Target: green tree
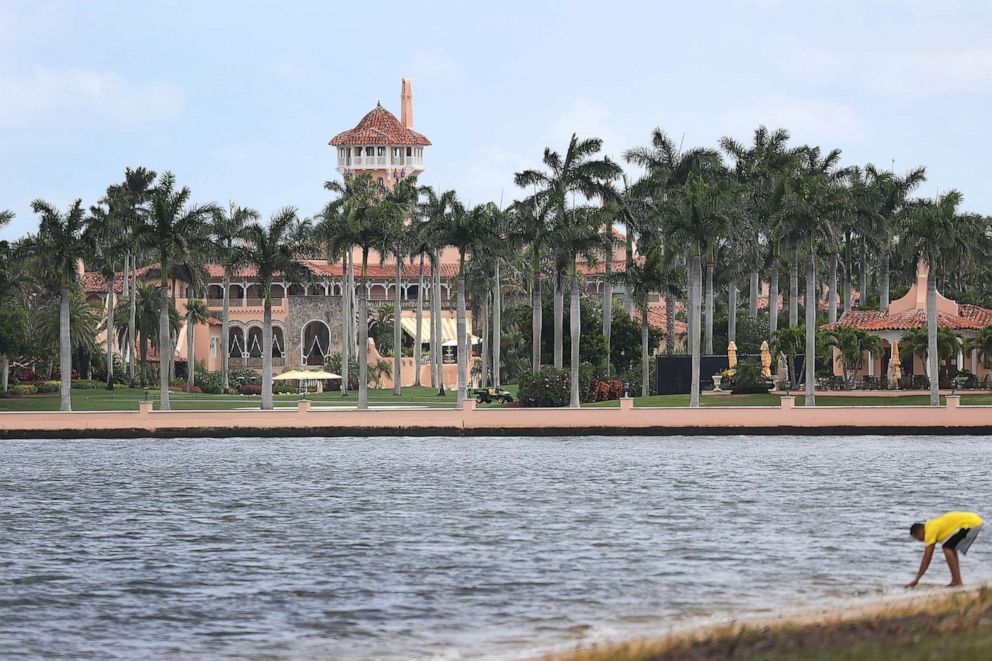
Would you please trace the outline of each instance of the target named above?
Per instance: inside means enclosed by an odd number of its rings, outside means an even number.
[[[171,344],[169,311],[171,304],[169,297],[170,268],[174,265],[187,264],[194,260],[194,256],[207,245],[209,233],[207,221],[216,211],[215,205],[189,205],[190,191],[188,187],[176,190],[175,176],[167,171],[159,180],[151,195],[149,212],[144,223],[137,228],[138,242],[157,253],[160,284],[159,327],[159,354],[160,410],[170,411],[169,376],[173,351]]]
[[[226,392],[229,387],[230,357],[230,299],[231,277],[241,266],[237,261],[242,254],[241,249],[244,245],[244,231],[248,224],[259,220],[259,213],[253,209],[236,205],[231,201],[226,212],[218,208],[212,211],[209,224],[212,257],[223,267],[223,279],[221,343],[222,362],[221,367],[221,376],[222,388]]]
[[[197,325],[207,323],[209,319],[208,309],[206,303],[200,299],[188,299],[186,305],[187,349],[187,390],[192,392],[195,382],[195,368],[196,364],[195,349],[195,330]]]
[[[865,354],[870,353],[878,356],[882,350],[882,344],[879,338],[861,329],[851,326],[838,326],[828,334],[832,345],[838,348],[842,362],[845,381],[851,383],[857,371],[861,369],[864,363]]]
[[[927,279],[927,322],[928,344],[927,358],[930,377],[930,406],[939,406],[938,361],[937,298],[937,279],[952,269],[965,269],[970,261],[971,249],[980,232],[974,225],[959,215],[957,210],[963,198],[959,192],[952,190],[935,199],[922,201],[915,205],[901,237],[901,242],[908,253],[922,261],[929,272]]]
[[[311,281],[312,275],[305,265],[296,259],[296,255],[304,237],[294,236],[293,230],[297,220],[297,211],[293,208],[287,207],[274,214],[266,227],[255,221],[244,228],[244,243],[238,261],[255,269],[257,282],[263,294],[263,329],[262,362],[263,366],[261,404],[262,410],[271,410],[273,406],[273,385],[272,360],[273,346],[271,285],[277,273],[289,284],[305,284]]]
[[[34,264],[39,270],[40,278],[50,290],[59,295],[59,325],[60,411],[71,411],[71,363],[72,353],[70,319],[71,295],[78,286],[80,275],[79,263],[89,255],[89,246],[83,235],[86,217],[80,200],[76,200],[64,213],[41,199],[32,202],[32,210],[41,217],[38,234],[28,239]]]
[[[791,388],[796,388],[797,384],[794,365],[796,356],[804,350],[805,336],[805,329],[797,326],[788,326],[775,330],[770,346],[772,356],[785,355],[788,367],[788,380]],[[807,365],[810,359],[807,355]],[[812,371],[807,368],[807,372]]]

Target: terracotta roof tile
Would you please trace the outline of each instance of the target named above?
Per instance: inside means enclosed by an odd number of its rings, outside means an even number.
[[[394,145],[427,146],[431,145],[430,141],[422,134],[402,126],[395,116],[379,104],[373,110],[366,114],[354,128],[343,132],[332,138],[329,144],[333,146],[360,145]]]
[[[925,309],[913,309],[891,315],[881,310],[853,310],[835,323],[822,326],[823,330],[831,330],[836,326],[856,327],[866,331],[907,330],[923,327],[927,324],[927,314]],[[958,315],[938,312],[938,325],[956,330],[980,330],[992,323],[992,310],[969,305],[960,305]]]

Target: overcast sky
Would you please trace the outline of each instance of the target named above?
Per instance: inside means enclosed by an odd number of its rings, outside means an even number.
[[[468,203],[514,199],[513,172],[537,165],[545,145],[563,150],[571,132],[604,138],[607,152],[618,157],[628,147],[646,143],[655,125],[687,145],[713,145],[724,134],[747,140],[757,124],[789,128],[796,142],[842,148],[845,163],[873,163],[899,171],[925,164],[929,177],[921,195],[958,187],[969,210],[992,213],[992,192],[988,187],[992,82],[992,4],[983,0],[871,1],[727,0],[723,2],[458,2],[196,1],[59,2],[0,0],[0,206],[18,214],[5,236],[14,238],[37,227],[29,203],[38,196],[63,207],[78,197],[92,205],[129,165],[173,172],[199,202],[234,200],[269,214],[286,204],[312,215],[327,201],[322,182],[337,175],[329,138],[353,125],[379,101],[399,116],[400,79],[413,79],[415,128],[430,138],[423,183],[457,190]]]

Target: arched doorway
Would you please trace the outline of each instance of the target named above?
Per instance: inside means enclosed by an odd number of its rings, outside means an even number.
[[[247,355],[244,332],[242,328],[233,325],[229,330],[228,347],[229,345],[229,357],[233,359],[240,359],[243,365],[244,357]]]
[[[302,364],[310,366],[322,366],[330,350],[330,335],[328,326],[323,321],[315,320],[307,323],[302,330],[301,354]]]

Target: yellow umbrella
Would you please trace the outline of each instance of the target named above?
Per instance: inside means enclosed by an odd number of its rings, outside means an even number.
[[[299,370],[290,370],[273,377],[273,380],[278,381],[284,381],[293,380],[304,379],[308,378],[305,373]]]
[[[728,355],[728,363],[729,365],[728,370],[731,374],[735,373],[735,369],[738,361],[737,354],[737,348],[735,342],[731,341],[728,345],[727,349]]]
[[[301,376],[300,378],[308,380],[319,380],[338,379],[342,378],[340,375],[322,370],[317,370],[313,371],[305,370],[301,372]]]
[[[762,377],[766,379],[771,379],[771,357],[767,340],[763,341],[760,348],[760,358],[762,369]]]

